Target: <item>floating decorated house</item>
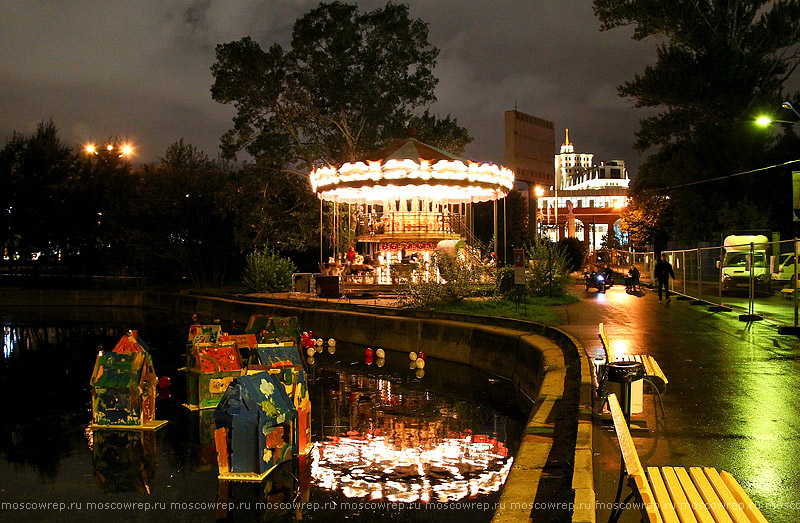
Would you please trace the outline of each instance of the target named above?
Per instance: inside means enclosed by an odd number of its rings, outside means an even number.
[[[220,479],[239,481],[261,481],[279,464],[293,458],[293,438],[296,413],[292,400],[287,394],[284,386],[276,375],[264,371],[259,373],[237,377],[226,390],[215,411],[215,440]]]
[[[242,374],[242,358],[235,342],[203,343],[193,344],[187,363],[187,402],[185,406],[192,410],[216,407],[228,386],[234,379]]]
[[[281,317],[258,315],[252,315],[246,328],[246,333],[255,335],[258,343],[273,343],[299,345],[300,339],[302,332],[298,318],[294,316],[285,317]]]
[[[168,422],[155,420],[155,406],[157,379],[148,347],[135,331],[129,331],[110,352],[102,351],[98,353],[90,381],[92,400],[92,429],[144,429],[155,430]]]
[[[294,455],[304,455],[309,452],[311,445],[311,431],[310,427],[311,407],[305,371],[303,367],[298,347],[294,346],[271,344],[259,344],[257,348],[260,365],[250,365],[247,374],[266,371],[277,377],[284,387],[286,393],[292,401],[296,415],[296,421],[293,425],[292,445]]]

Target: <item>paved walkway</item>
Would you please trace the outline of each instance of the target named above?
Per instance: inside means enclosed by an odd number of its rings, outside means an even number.
[[[644,413],[633,417],[648,421],[649,432],[634,432],[634,440],[644,465],[709,466],[732,472],[771,523],[800,521],[800,342],[795,336],[779,336],[775,325],[765,321],[748,323],[738,321],[738,314],[709,312],[706,307],[692,305],[673,296],[671,304],[660,304],[652,291],[646,290],[638,295],[626,294],[624,287],[618,285],[601,294],[575,287],[573,291],[582,300],[564,308],[565,324],[558,327],[579,338],[591,356],[602,354],[597,334],[597,323],[605,322],[609,337],[616,350],[654,355],[670,382],[663,400],[667,419],[656,419],[656,404],[648,394],[645,398]],[[613,430],[594,424],[594,476],[598,504],[597,521],[607,521],[610,511],[601,504],[612,502],[616,492],[620,455]],[[639,521],[639,515],[630,509],[620,521]]]

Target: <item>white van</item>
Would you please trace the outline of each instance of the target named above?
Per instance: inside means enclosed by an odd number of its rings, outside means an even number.
[[[754,279],[755,290],[769,294],[770,290],[771,278],[769,271],[768,241],[765,235],[732,235],[726,237],[723,242],[725,253],[721,266],[722,272],[722,294],[735,290],[745,290],[749,288],[751,273]],[[750,254],[751,244],[753,248],[753,259],[750,261]]]

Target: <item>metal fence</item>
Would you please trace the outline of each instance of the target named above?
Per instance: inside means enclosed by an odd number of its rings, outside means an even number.
[[[799,246],[796,240],[669,251],[663,251],[673,268],[675,279],[670,282],[670,290],[696,302],[739,312],[741,320],[754,320],[766,318],[785,325],[798,326],[797,263]],[[653,252],[617,252],[615,261],[621,272],[633,265],[639,269],[641,282],[656,287],[653,272],[657,260]]]

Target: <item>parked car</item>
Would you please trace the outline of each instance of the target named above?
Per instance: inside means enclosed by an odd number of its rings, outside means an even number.
[[[793,253],[780,254],[779,262],[775,273],[772,274],[772,280],[778,284],[785,285],[791,285],[794,281],[795,276],[794,257]]]

